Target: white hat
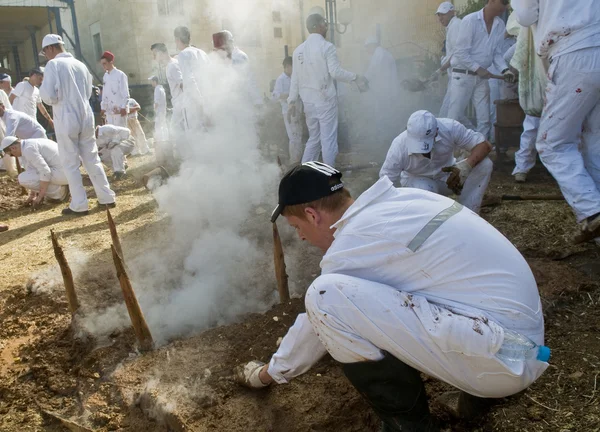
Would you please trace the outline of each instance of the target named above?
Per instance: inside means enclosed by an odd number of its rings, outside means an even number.
[[[0,147],[0,151],[3,151],[8,147],[15,143],[18,139],[17,137],[13,136],[6,136],[1,142]]]
[[[407,125],[407,133],[406,144],[409,154],[424,154],[432,151],[438,128],[437,120],[434,115],[429,112],[424,110],[420,110],[412,114],[409,119]]]
[[[445,14],[451,11],[454,11],[455,9],[454,5],[451,3],[447,1],[442,3],[441,3],[438,8],[436,14]]]
[[[379,42],[376,36],[369,36],[365,41],[364,45],[365,47],[371,45],[379,45]]]
[[[44,55],[43,53],[43,49],[47,47],[48,46],[58,44],[64,45],[64,41],[60,35],[52,34],[47,34],[43,39],[42,44],[42,51],[40,51],[40,55]]]

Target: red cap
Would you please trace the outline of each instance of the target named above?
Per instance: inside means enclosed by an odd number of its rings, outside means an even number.
[[[109,51],[105,51],[102,55],[101,58],[103,58],[110,62],[114,61],[115,57],[114,54]]]

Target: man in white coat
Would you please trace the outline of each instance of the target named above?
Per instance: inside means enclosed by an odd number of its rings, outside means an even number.
[[[131,134],[130,129],[123,127],[108,124],[96,127],[96,138],[99,156],[103,163],[113,170],[113,180],[121,180],[126,174],[127,163],[126,156],[132,153],[135,147],[135,140]]]
[[[0,150],[15,157],[19,157],[25,170],[17,176],[20,185],[31,191],[28,201],[36,206],[42,203],[45,198],[62,202],[68,197],[68,181],[60,161],[59,152],[57,143],[45,138],[36,138],[21,140],[14,136],[7,136],[1,141]]]
[[[87,215],[89,206],[79,167],[82,163],[88,173],[100,205],[116,206],[115,193],[111,190],[104,170],[98,155],[94,132],[94,116],[89,101],[92,90],[92,77],[86,66],[65,51],[62,36],[50,34],[44,37],[42,44],[42,53],[49,60],[45,70],[45,78],[40,89],[42,100],[53,107],[56,134],[61,162],[67,177],[72,198],[69,207],[61,211],[65,215]]]
[[[42,126],[38,123],[36,119],[24,113],[11,109],[7,109],[4,104],[5,103],[0,102],[0,117],[4,123],[5,127],[5,136],[16,136],[21,139],[38,138],[46,138],[46,132]]]
[[[600,236],[600,7],[596,0],[513,0],[513,6],[518,22],[525,27],[537,25],[534,35],[537,54],[550,63],[546,96],[546,103],[541,118],[536,146],[541,160],[557,181],[565,198],[574,211],[581,228],[581,235],[576,238],[577,242]]]
[[[400,180],[401,187],[418,188],[446,196],[456,193],[459,195],[457,201],[478,214],[492,174],[493,164],[488,156],[493,146],[479,133],[467,128],[455,120],[437,118],[427,111],[416,111],[408,120],[407,129],[393,141],[379,174],[380,178],[387,177],[394,183]],[[460,151],[469,153],[469,157],[458,162],[453,156]]]
[[[290,57],[286,57],[283,62],[284,72],[277,78],[273,92],[273,100],[280,102],[284,121],[289,141],[289,147],[290,165],[299,163],[302,158],[303,150],[302,140],[303,128],[300,120],[301,118],[300,112],[302,109],[302,103],[299,99],[296,104],[297,111],[294,117],[288,116],[289,106],[287,102],[289,96],[291,84],[291,78],[293,71],[293,59]]]
[[[113,125],[127,127],[128,112],[128,102],[130,98],[127,75],[122,71],[118,69],[114,66],[115,55],[106,50],[101,57],[100,62],[105,72],[103,79],[103,87],[101,105],[102,114],[106,116],[106,122]]]
[[[238,369],[238,380],[249,387],[260,388],[273,383],[284,384],[307,371],[328,352],[337,361],[343,364],[344,373],[384,422],[384,431],[438,431],[430,414],[421,372],[451,385],[462,391],[449,394],[458,400],[458,414],[465,416],[476,414],[486,403],[481,398],[503,398],[524,390],[534,382],[548,366],[545,361],[504,361],[496,356],[503,343],[506,330],[514,331],[541,345],[544,340],[544,323],[540,298],[534,277],[527,263],[516,248],[491,225],[453,200],[420,189],[395,188],[388,178],[382,178],[354,201],[341,181],[341,172],[318,162],[308,162],[293,169],[284,176],[279,187],[279,204],[272,215],[272,222],[281,213],[300,238],[323,250],[322,273],[308,288],[305,299],[306,313],[300,314],[267,365],[253,361]]]
[[[306,22],[307,28],[310,33],[306,41],[296,48],[293,54],[293,69],[290,92],[288,103],[290,107],[288,114],[293,118],[297,113],[296,103],[300,97],[304,105],[306,120],[309,131],[309,139],[305,147],[302,162],[317,160],[321,152],[324,163],[334,166],[338,150],[338,106],[337,91],[333,80],[350,83],[355,81],[360,89],[366,89],[366,80],[354,73],[344,70],[341,66],[337,56],[336,47],[325,39],[329,27],[322,15],[314,14],[308,17]]]
[[[486,6],[480,11],[470,14],[463,18],[451,63],[452,71],[452,83],[450,87],[448,113],[448,117],[460,121],[465,115],[465,111],[470,101],[474,104],[477,121],[477,131],[489,140],[491,126],[490,115],[490,91],[489,80],[491,75],[488,69],[494,64],[505,76],[507,81],[514,81],[515,77],[506,64],[501,51],[505,33],[505,25],[500,17],[506,10],[510,0],[488,0]]]
[[[9,98],[14,110],[22,112],[36,119],[38,110],[48,122],[50,126],[53,126],[53,122],[51,117],[43,104],[39,94],[39,87],[43,81],[44,72],[40,69],[32,69],[29,74],[29,80],[18,83],[11,93]]]

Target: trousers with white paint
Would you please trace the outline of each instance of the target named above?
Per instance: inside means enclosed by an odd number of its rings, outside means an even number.
[[[547,367],[546,363],[535,361],[505,363],[494,356],[502,343],[504,331],[496,324],[484,318],[483,313],[473,310],[466,316],[430,302],[424,297],[405,293],[386,285],[349,276],[328,273],[317,278],[307,291],[305,300],[307,316],[317,337],[334,359],[342,363],[351,363],[382,360],[384,350],[417,370],[441,380],[472,395],[488,398],[501,398],[520,392],[532,384]],[[543,336],[526,335],[543,344]]]
[[[452,73],[447,74],[449,77],[447,90],[441,107],[439,113],[438,118],[449,118],[450,94],[450,89],[452,82]],[[466,115],[463,114],[462,118],[457,120],[462,124],[469,129],[475,130],[475,127]]]
[[[523,124],[524,130],[520,139],[520,148],[515,154],[515,167],[511,175],[521,173],[527,174],[535,165],[537,152],[536,149],[536,142],[541,118],[528,115],[527,114]]]
[[[449,88],[449,99],[448,118],[460,121],[464,119],[467,106],[472,101],[475,109],[477,124],[476,130],[484,135],[485,139],[489,139],[491,126],[490,113],[490,90],[489,81],[476,76],[462,73],[452,72],[452,82]]]
[[[68,185],[68,179],[63,170],[51,169],[51,179],[46,191],[46,197],[53,199],[60,200],[65,198],[67,191],[66,185]],[[19,174],[18,178],[19,184],[29,190],[40,192],[40,177],[38,172],[34,169],[27,169],[27,170]]]
[[[490,181],[493,169],[493,163],[489,158],[485,158],[476,166],[472,170],[465,182],[461,195],[457,197],[457,201],[474,212],[479,213],[482,201]],[[448,187],[445,181],[419,176],[403,176],[401,179],[401,187],[415,188],[425,190],[445,196],[448,196],[454,193]]]
[[[299,115],[292,117],[290,122],[288,119],[287,112],[283,116],[285,124],[286,130],[289,140],[289,148],[290,164],[295,164],[300,162],[302,158],[303,154],[302,136],[303,130]]]
[[[338,143],[337,139],[338,131],[338,107],[337,98],[333,101],[322,105],[317,105],[306,103],[304,107],[305,111],[306,121],[309,132],[309,138],[306,145],[302,159],[302,163],[317,160],[321,152],[323,162],[331,166],[335,166],[335,162],[338,152]]]
[[[574,211],[579,222],[600,212],[600,47],[594,47],[565,54],[553,59],[549,69],[546,96],[547,101],[542,116],[539,129],[537,148],[541,160],[556,180],[565,198]]]

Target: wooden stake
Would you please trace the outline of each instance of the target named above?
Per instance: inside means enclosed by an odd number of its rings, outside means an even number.
[[[123,259],[123,254],[121,245],[113,218],[108,207],[107,206],[106,212],[107,210],[107,215],[109,228],[113,244],[119,256]]]
[[[288,281],[288,276],[286,272],[286,268],[283,249],[280,237],[276,223],[273,223],[274,256],[275,271],[277,284],[281,304],[290,300]]]
[[[23,172],[25,170],[21,167],[20,163],[19,158],[15,157],[17,172],[19,174]],[[27,189],[25,187],[21,186],[21,195],[28,195],[29,193]]]
[[[137,299],[129,278],[126,272],[124,263],[121,257],[118,253],[115,246],[111,245],[112,254],[118,277],[122,290],[124,298],[136,337],[140,345],[141,351],[148,351],[153,349],[154,342],[148,326]]]
[[[64,254],[62,247],[59,244],[56,236],[54,230],[50,230],[54,253],[60,267],[66,291],[67,298],[69,305],[69,310],[73,316],[79,308],[79,304],[76,292],[75,290],[72,272]]]

